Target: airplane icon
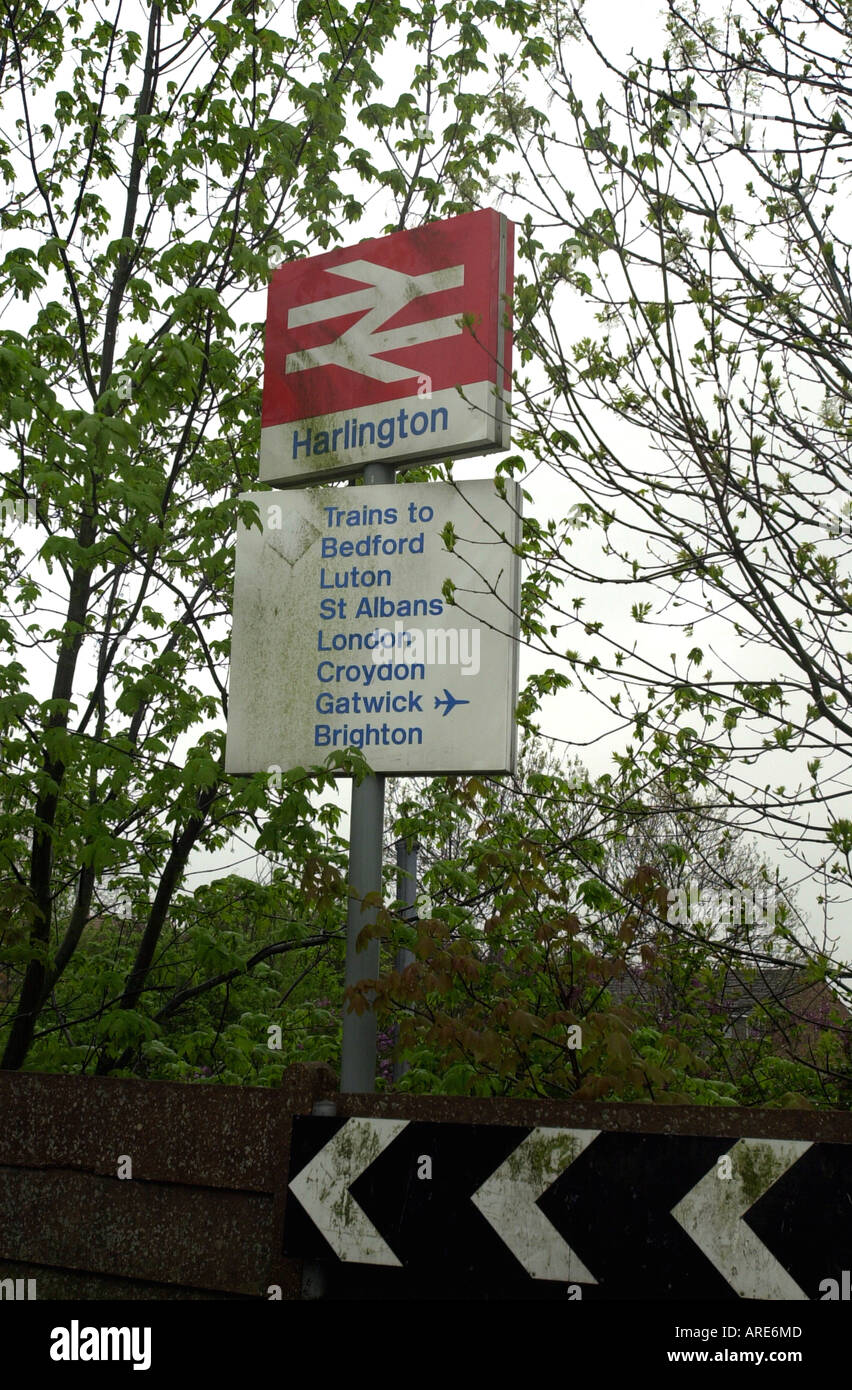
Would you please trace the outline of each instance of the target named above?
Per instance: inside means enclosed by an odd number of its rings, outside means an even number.
[[[444,688],[444,692],[445,700],[435,696],[435,708],[446,706],[443,713],[444,718],[458,705],[467,704],[471,701],[457,698],[452,695],[448,689]]]

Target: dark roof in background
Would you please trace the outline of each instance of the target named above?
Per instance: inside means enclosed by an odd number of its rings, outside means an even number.
[[[807,1000],[809,992],[821,983],[808,979],[804,965],[779,963],[738,970],[731,968],[727,973],[720,998],[726,1012],[735,1017],[745,1017],[757,1004],[779,1002],[793,1008]],[[610,980],[606,986],[615,1002],[628,1004],[641,1001],[652,1005],[660,999],[662,992],[660,985],[652,983],[645,972],[628,970],[624,975]]]

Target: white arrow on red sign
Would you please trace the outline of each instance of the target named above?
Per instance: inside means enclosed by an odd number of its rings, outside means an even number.
[[[316,301],[290,309],[288,313],[288,329],[328,320],[363,310],[368,310],[329,343],[286,355],[285,370],[290,373],[331,365],[342,367],[366,377],[386,382],[402,381],[421,374],[418,366],[404,366],[380,359],[378,355],[454,336],[463,331],[459,315],[425,319],[414,324],[379,332],[382,325],[417,298],[464,285],[464,265],[458,265],[416,276],[412,276],[361,260],[329,268],[331,273],[368,284],[373,288]]]

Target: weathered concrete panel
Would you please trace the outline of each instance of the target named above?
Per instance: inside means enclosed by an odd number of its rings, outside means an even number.
[[[83,1172],[0,1169],[0,1223],[5,1257],[66,1269],[259,1295],[265,1283],[276,1235],[273,1202],[268,1196],[109,1179]]]
[[[76,1168],[115,1177],[119,1154],[133,1157],[133,1179],[273,1193],[280,1184],[280,1158],[287,1122],[287,1101],[282,1091],[259,1088],[235,1088],[101,1078],[0,1072],[0,1165]]]
[[[503,1098],[467,1098],[434,1095],[426,1096],[348,1094],[335,1098],[338,1116],[377,1116],[422,1121],[492,1125],[561,1126],[655,1134],[684,1134],[732,1137],[802,1138],[813,1142],[852,1143],[852,1114],[844,1111],[793,1109],[753,1109],[742,1107],[676,1106],[624,1103],[589,1103]]]
[[[242,1301],[248,1297],[230,1292],[184,1288],[179,1286],[93,1274],[83,1271],[62,1270],[32,1263],[22,1264],[0,1259],[0,1279],[27,1280],[36,1279],[36,1301],[161,1301],[165,1302],[188,1301]]]

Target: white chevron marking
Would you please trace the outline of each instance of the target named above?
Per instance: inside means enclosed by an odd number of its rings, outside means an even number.
[[[745,1299],[807,1300],[807,1296],[743,1220],[746,1213],[802,1156],[812,1145],[806,1141],[742,1138],[728,1152],[732,1170],[731,1179],[720,1177],[715,1164],[672,1210],[672,1215],[739,1295]]]
[[[289,1185],[289,1191],[296,1197],[341,1261],[401,1267],[401,1263],[351,1195],[349,1188],[356,1180],[404,1130],[409,1122],[402,1120],[356,1118],[349,1119]]]
[[[599,1131],[539,1127],[531,1132],[472,1196],[472,1201],[532,1278],[591,1284],[598,1282],[537,1205],[537,1200],[598,1135]]]

